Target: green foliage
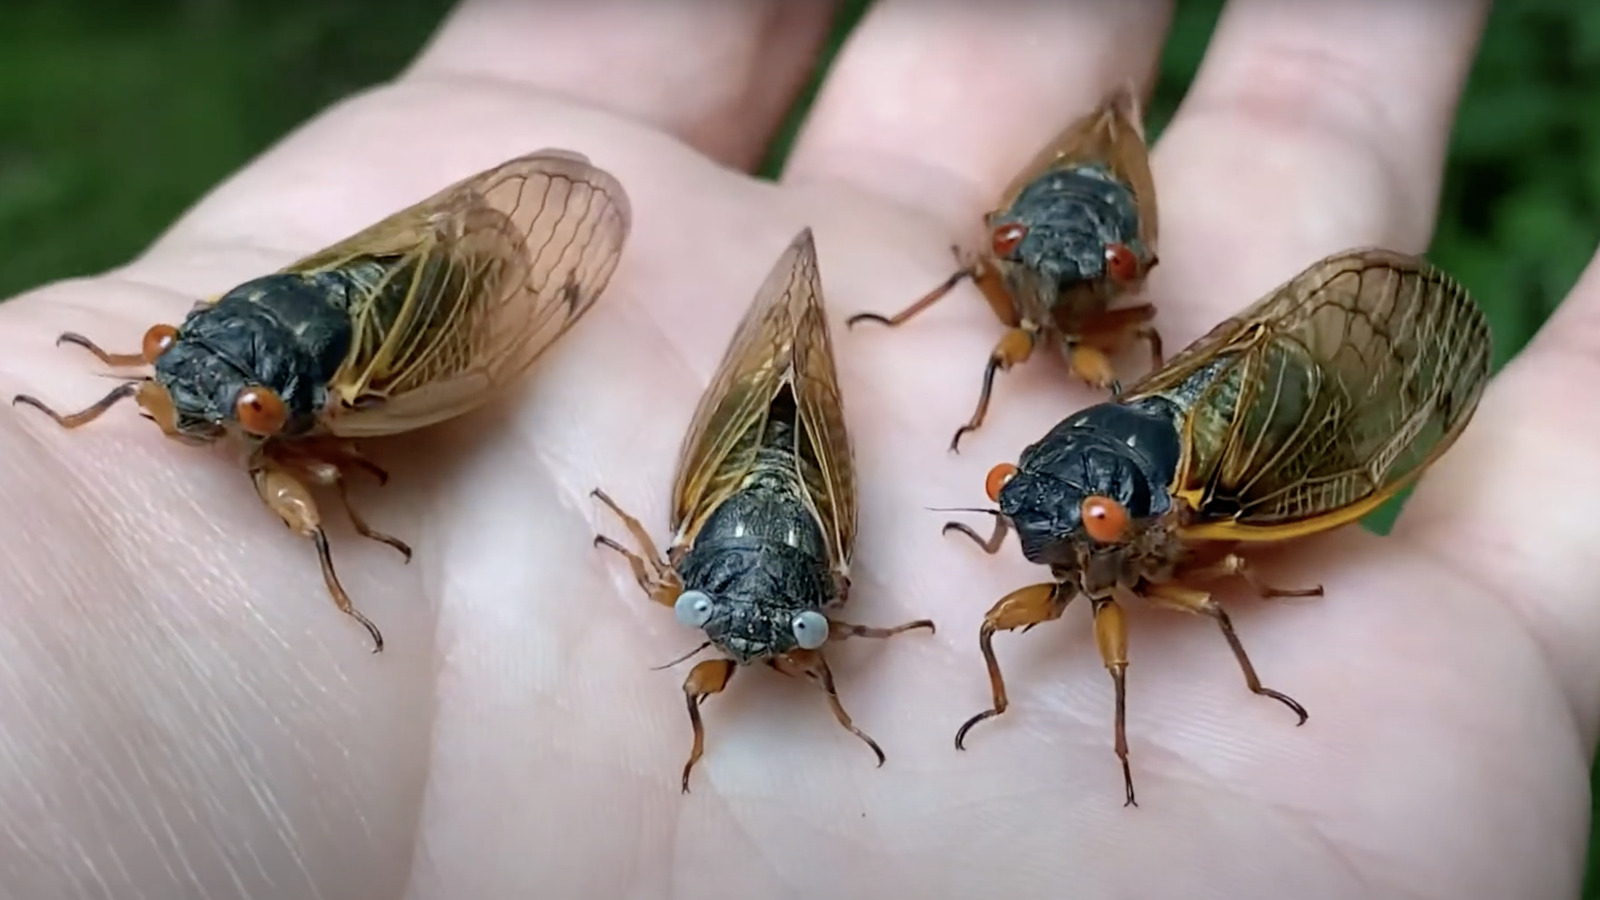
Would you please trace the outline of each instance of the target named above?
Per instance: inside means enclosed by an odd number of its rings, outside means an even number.
[[[10,0],[0,34],[0,298],[58,278],[94,273],[132,257],[203,192],[297,124],[351,91],[388,79],[401,70],[451,5],[447,0],[391,0],[383,6],[322,0],[276,0],[271,4],[223,0]],[[1502,364],[1519,350],[1569,289],[1595,249],[1600,213],[1600,5],[1561,0],[1514,0],[1498,4],[1456,123],[1432,258],[1464,282],[1488,309],[1497,339],[1496,364]],[[1151,112],[1151,130],[1159,135],[1196,70],[1222,3],[1218,0],[1180,2]],[[820,67],[804,100],[787,121],[762,170],[775,172],[823,72]],[[830,55],[869,6],[868,0],[845,0]],[[1367,524],[1382,531],[1394,514],[1393,504]],[[1593,867],[1586,897],[1600,898]]]
[[[101,0],[15,0],[6,4],[6,26],[0,29],[0,298],[57,278],[88,274],[124,261],[141,250],[204,191],[293,127],[344,94],[392,76],[410,59],[450,4],[443,0],[391,0],[380,26],[362,4],[285,0],[263,5],[206,0],[124,3]]]

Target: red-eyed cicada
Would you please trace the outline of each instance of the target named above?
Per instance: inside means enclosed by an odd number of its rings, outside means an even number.
[[[869,321],[896,327],[931,306],[964,279],[971,278],[1008,330],[992,351],[985,369],[979,401],[969,421],[954,433],[950,449],[956,450],[963,435],[980,427],[986,415],[997,373],[1027,360],[1041,343],[1055,345],[1064,355],[1073,373],[1095,388],[1120,390],[1109,358],[1140,338],[1148,342],[1155,367],[1162,364],[1161,340],[1152,322],[1156,310],[1149,304],[1110,308],[1117,299],[1137,293],[1157,261],[1158,215],[1138,96],[1131,85],[1114,92],[1094,111],[1070,124],[1024,168],[1005,190],[997,209],[985,215],[987,239],[970,257],[956,250],[961,268],[931,292],[892,317],[871,313],[854,314],[847,324]]]
[[[1346,251],[1320,261],[1207,334],[1120,397],[1072,414],[1023,451],[1017,463],[1000,463],[987,476],[987,494],[997,505],[995,531],[986,539],[961,523],[948,523],[994,554],[1013,529],[1028,560],[1051,569],[1052,581],[1012,591],[986,613],[979,642],[992,684],[993,708],[968,720],[955,735],[958,749],[972,726],[1007,709],[1007,695],[991,642],[996,631],[1026,628],[1058,618],[1079,593],[1091,603],[1097,644],[1115,688],[1115,750],[1122,762],[1128,804],[1135,802],[1125,734],[1126,633],[1118,596],[1143,598],[1160,606],[1208,616],[1219,625],[1252,692],[1282,701],[1304,722],[1308,714],[1298,701],[1262,685],[1221,603],[1202,585],[1226,577],[1240,578],[1262,597],[1319,596],[1323,589],[1277,590],[1255,577],[1248,560],[1252,548],[1320,533],[1358,520],[1413,482],[1450,447],[1470,421],[1490,374],[1491,336],[1484,312],[1456,282],[1420,258],[1380,249]]]
[[[387,475],[362,455],[351,441],[419,429],[477,408],[514,381],[586,312],[608,283],[630,229],[628,197],[616,179],[577,153],[544,149],[472,176],[309,257],[195,305],[180,325],[158,324],[147,330],[139,353],[110,353],[80,334],[64,333],[57,341],[81,346],[114,368],[150,367],[149,374],[133,376],[82,412],[62,415],[30,395],[13,399],[44,411],[65,429],[86,425],[129,396],[168,437],[193,445],[238,441],[259,496],[293,531],[313,541],[328,589],[339,609],[366,626],[378,651],[384,647],[380,630],[354,606],[335,573],[313,487],[335,487],[358,533],[412,556],[404,541],[371,529],[349,505],[344,484],[351,469],[366,469],[383,482]]]

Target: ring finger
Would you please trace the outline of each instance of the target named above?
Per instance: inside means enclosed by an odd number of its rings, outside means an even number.
[[[1379,244],[1410,252],[1423,252],[1430,240],[1452,119],[1489,7],[1483,0],[1456,3],[1361,0],[1340,4],[1285,4],[1272,0],[1229,0],[1198,75],[1155,152],[1152,164],[1162,204],[1162,265],[1152,273],[1151,286],[1167,338],[1178,347],[1322,256],[1354,245]]]

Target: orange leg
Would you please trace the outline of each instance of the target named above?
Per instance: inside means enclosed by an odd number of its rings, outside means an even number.
[[[1120,352],[1133,342],[1142,339],[1149,343],[1153,370],[1164,363],[1162,345],[1159,333],[1151,323],[1156,311],[1152,305],[1144,305],[1108,310],[1087,319],[1076,329],[1077,333],[1064,347],[1072,373],[1093,387],[1110,390],[1114,394],[1119,394],[1121,389],[1109,358]]]
[[[30,395],[21,394],[14,396],[12,403],[30,406],[43,412],[50,417],[63,429],[74,429],[93,422],[118,403],[130,397],[137,397],[149,382],[139,381],[130,381],[119,385],[89,407],[75,413],[63,414],[50,407],[40,400]]]
[[[1053,582],[1032,585],[1013,591],[997,602],[985,616],[979,635],[980,649],[988,671],[993,701],[993,707],[968,719],[958,730],[955,737],[956,748],[963,751],[965,735],[978,723],[1002,714],[1008,708],[1008,696],[991,640],[996,632],[1022,628],[1024,632],[1039,624],[1060,618],[1075,593],[1065,584]]]
[[[1304,589],[1281,589],[1266,584],[1256,577],[1249,562],[1237,554],[1229,554],[1204,567],[1180,570],[1177,577],[1181,580],[1194,580],[1236,576],[1243,580],[1263,599],[1298,597],[1323,596],[1324,592],[1321,585]]]
[[[108,366],[121,368],[146,365],[147,361],[142,353],[112,353],[104,350],[87,337],[73,332],[64,332],[58,338],[55,345],[71,344],[87,350]]]
[[[982,549],[986,554],[993,555],[999,551],[1006,537],[1010,532],[1010,525],[1004,517],[996,513],[994,517],[995,521],[994,527],[989,537],[985,538],[970,526],[960,522],[946,522],[940,533],[945,534],[954,531],[964,534]]]
[[[829,619],[830,628],[829,641],[840,641],[854,637],[873,639],[887,639],[906,632],[926,627],[931,633],[936,633],[935,623],[928,619],[915,620],[891,627],[879,627],[865,626],[837,621]]]
[[[893,316],[871,313],[858,313],[845,320],[848,328],[866,320],[890,327],[897,327],[919,314],[944,297],[964,279],[972,279],[999,319],[1010,327],[991,353],[985,368],[982,388],[977,406],[968,423],[955,432],[950,445],[951,452],[958,452],[961,439],[967,433],[978,429],[985,418],[997,373],[1025,361],[1030,357],[1037,342],[1037,328],[1019,320],[1014,303],[999,272],[990,261],[981,257],[965,261],[959,248],[951,248],[961,267],[936,288]]]
[[[1121,608],[1111,598],[1093,599],[1093,618],[1096,643],[1104,664],[1113,681],[1115,701],[1114,724],[1114,748],[1121,764],[1125,785],[1125,805],[1137,806],[1131,773],[1126,733],[1126,673],[1128,666],[1126,625]]]
[[[796,650],[768,662],[774,669],[787,675],[808,678],[824,691],[831,710],[839,725],[867,744],[877,757],[877,764],[881,767],[886,761],[885,753],[873,738],[855,725],[840,701],[831,671],[822,653],[816,650]]]
[[[275,444],[268,452],[279,465],[295,470],[305,482],[316,486],[334,487],[355,531],[362,537],[388,545],[401,554],[408,564],[414,553],[407,543],[398,538],[372,528],[350,502],[346,474],[349,469],[359,468],[374,474],[381,486],[387,482],[388,474],[364,456],[351,443],[331,440],[310,440]]]
[[[384,644],[382,634],[372,621],[356,609],[340,582],[333,566],[330,550],[317,505],[307,484],[295,469],[263,455],[251,468],[251,477],[264,503],[293,531],[311,540],[316,549],[327,589],[339,610],[355,619],[365,627],[374,640],[374,653],[382,651]]]
[[[725,689],[737,667],[733,660],[726,659],[702,661],[691,670],[683,685],[689,716],[693,731],[693,742],[691,751],[682,771],[682,793],[689,793],[690,772],[704,754],[704,728],[699,707],[706,698]]]
[[[164,399],[153,395],[165,393],[148,379],[134,379],[121,384],[89,407],[76,413],[62,414],[30,395],[16,395],[12,403],[31,406],[47,414],[63,428],[73,429],[94,421],[122,400],[135,396],[143,406],[147,401]],[[56,345],[71,344],[87,350],[107,366],[121,368],[146,365],[147,362],[142,353],[111,353],[100,347],[87,337],[73,332],[65,332],[58,336]]]
[[[342,470],[361,469],[374,476],[380,486],[386,485],[389,477],[386,471],[358,450],[355,444],[347,440],[320,438],[297,439],[293,444],[285,444],[278,452],[280,456],[284,453],[291,453],[299,457],[334,463]]]
[[[852,328],[860,322],[871,322],[890,327],[898,327],[924,311],[943,298],[957,285],[963,280],[974,276],[976,270],[971,266],[963,266],[951,275],[938,286],[899,312],[891,316],[870,312],[857,313],[846,319],[846,328]]]
[[[603,491],[597,488],[590,493],[620,518],[630,535],[642,550],[642,554],[634,552],[615,540],[605,535],[597,535],[593,542],[596,547],[602,546],[617,552],[626,559],[641,589],[655,601],[666,606],[672,607],[683,590],[682,579],[664,558],[640,521],[623,510]]]
[[[1217,622],[1243,674],[1249,689],[1255,694],[1272,698],[1289,707],[1298,717],[1297,725],[1302,725],[1308,720],[1308,713],[1300,703],[1287,695],[1263,686],[1225,610],[1208,592],[1195,589],[1176,582],[1164,582],[1155,584],[1147,583],[1141,585],[1139,593],[1158,604],[1183,611],[1209,616]]]
[[[1032,354],[1038,339],[1038,331],[1026,323],[1008,330],[992,351],[985,368],[982,387],[976,408],[968,422],[956,430],[950,444],[950,451],[958,453],[960,441],[964,435],[978,429],[986,416],[996,375],[1001,371],[1007,371],[1015,365],[1025,362]]]
[[[854,314],[845,321],[848,329],[861,322],[871,322],[890,327],[898,327],[921,313],[943,298],[964,279],[972,278],[994,306],[997,299],[992,295],[997,283],[993,268],[980,259],[968,260],[959,247],[951,247],[959,268],[935,288],[899,312],[891,316],[868,312]],[[1015,324],[1002,309],[1010,310],[1010,301],[1005,295],[1002,287],[999,295],[1002,305],[996,307],[996,312],[1009,324]]]
[[[993,263],[980,257],[971,266],[973,280],[999,320],[1008,327],[1017,327],[1022,323],[1016,311],[1014,299],[1007,288],[1000,272]]]
[[[63,428],[76,428],[94,421],[119,402],[130,397],[134,398],[147,417],[153,419],[167,435],[181,438],[192,443],[196,441],[176,432],[176,416],[170,396],[164,388],[149,377],[118,376],[126,380],[88,408],[72,414],[62,414],[31,395],[15,395],[12,403],[31,406],[47,414]],[[66,331],[58,336],[56,345],[71,344],[87,350],[109,367],[122,368],[147,365],[148,361],[143,353],[110,353],[83,335]]]
[[[45,413],[62,428],[73,429],[92,423],[123,399],[133,398],[145,416],[155,422],[165,434],[187,443],[203,443],[204,439],[196,439],[178,432],[176,428],[176,414],[169,394],[160,384],[149,378],[128,379],[90,406],[76,413],[62,414],[34,396],[20,394],[13,397],[12,404],[30,406]]]

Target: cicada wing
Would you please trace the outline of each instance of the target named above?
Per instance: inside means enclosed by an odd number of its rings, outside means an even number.
[[[773,402],[785,388],[793,391],[799,423],[796,452],[799,475],[838,559],[847,559],[855,528],[855,475],[842,415],[832,347],[822,304],[814,239],[807,228],[792,241],[763,282],[737,328],[711,382],[701,398],[684,441],[673,491],[672,525],[680,544],[690,542],[707,516],[742,484],[754,465]]]
[[[1154,252],[1158,236],[1158,215],[1154,182],[1150,167],[1144,124],[1144,109],[1138,88],[1130,81],[1112,90],[1094,110],[1072,122],[1059,133],[1022,168],[1002,193],[1001,209],[1010,207],[1027,187],[1047,172],[1070,166],[1098,163],[1105,166],[1131,189],[1138,203],[1140,218],[1140,239]]]
[[[858,518],[857,477],[854,466],[853,447],[847,428],[832,340],[824,304],[815,249],[807,230],[788,288],[797,323],[794,357],[793,382],[800,424],[797,454],[806,488],[830,547],[831,559],[838,570],[847,573],[853,554]]]
[[[1492,349],[1487,317],[1467,292],[1447,275],[1418,257],[1380,249],[1355,249],[1322,260],[1195,343],[1129,393],[1126,403],[1158,393],[1185,409],[1184,454],[1174,488],[1201,515],[1184,533],[1198,539],[1279,540],[1321,531],[1359,519],[1413,481],[1455,441],[1472,416],[1488,380]]]
[[[356,437],[392,433],[436,423],[475,408],[521,375],[591,307],[610,281],[631,227],[631,206],[621,183],[576,152],[543,149],[457,182],[433,196],[289,267],[296,272],[343,268],[362,286],[348,304],[354,335],[350,353],[328,387],[334,399],[324,426],[334,434]]]

